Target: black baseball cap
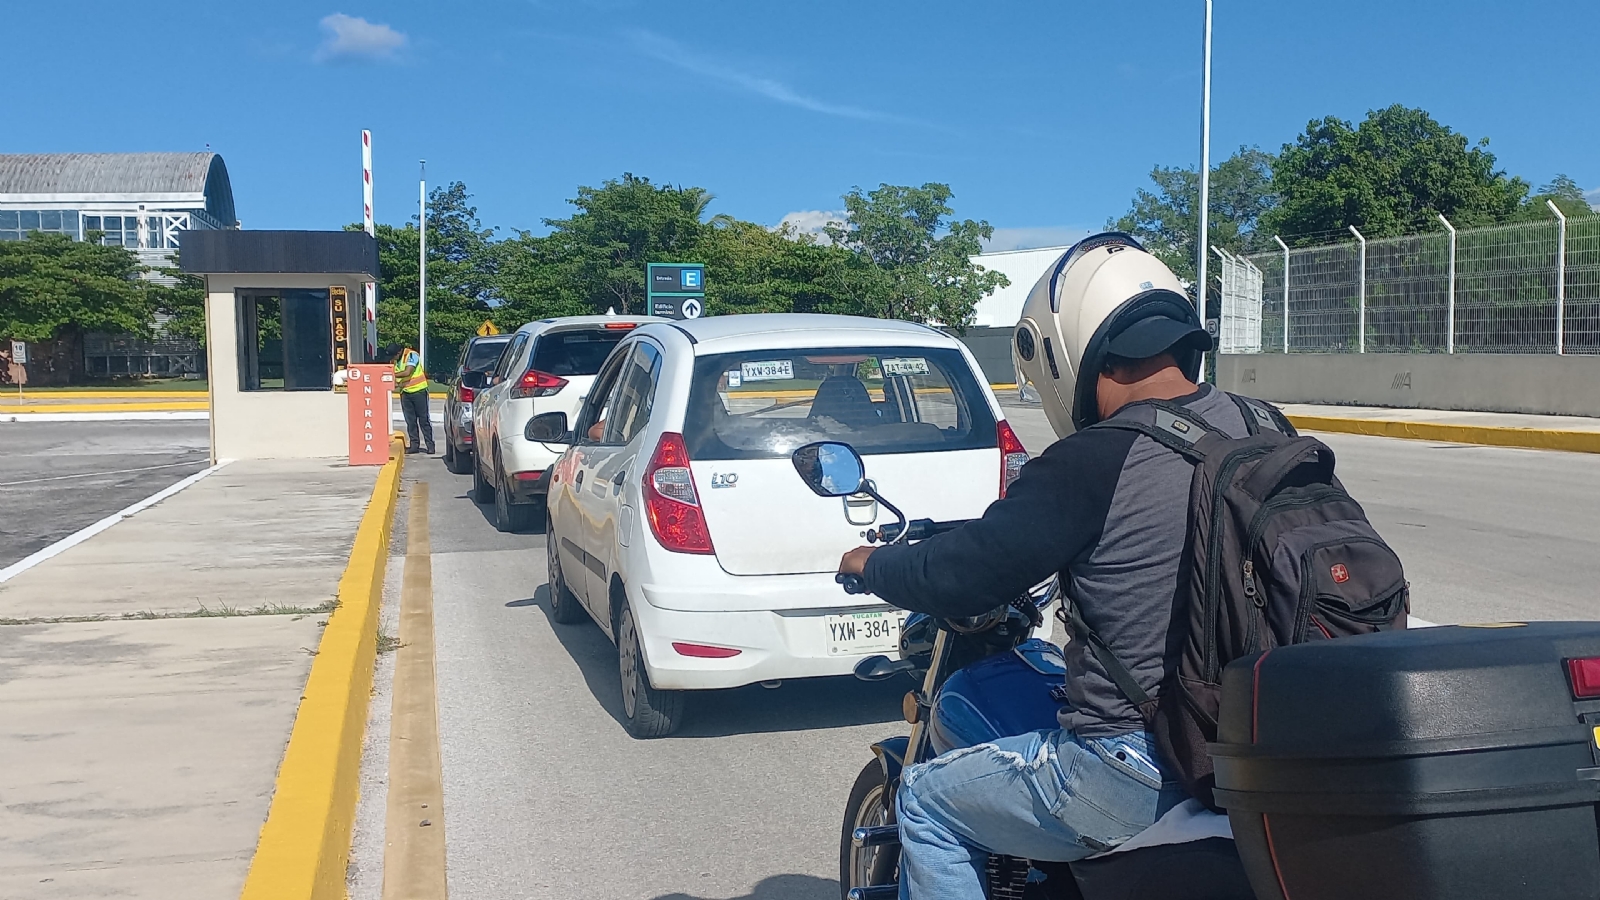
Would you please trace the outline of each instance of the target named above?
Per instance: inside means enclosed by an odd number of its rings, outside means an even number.
[[[1166,352],[1181,349],[1205,352],[1212,349],[1212,339],[1207,331],[1192,320],[1182,320],[1164,315],[1151,315],[1132,322],[1108,340],[1104,349],[1111,355],[1128,359],[1145,359]]]

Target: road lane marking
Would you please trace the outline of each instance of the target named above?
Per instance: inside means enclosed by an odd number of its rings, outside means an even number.
[[[443,900],[447,897],[443,799],[436,691],[428,503],[429,484],[421,481],[412,485],[407,525],[408,541],[402,584],[399,635],[393,686],[382,900]]]
[[[83,542],[129,517],[179,492],[228,464],[233,460],[222,460],[217,463],[174,484],[41,549],[17,562],[0,570],[0,584],[5,582],[27,570]]]
[[[10,482],[0,482],[0,488],[12,487],[73,479],[142,472],[194,465],[202,460],[190,460],[190,461],[131,468],[30,479]],[[207,451],[196,449],[195,453],[203,453]]]

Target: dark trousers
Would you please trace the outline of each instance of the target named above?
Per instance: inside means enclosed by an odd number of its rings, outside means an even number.
[[[408,448],[413,449],[425,446],[428,452],[433,452],[435,444],[429,409],[428,391],[423,390],[410,393],[400,393],[400,405],[405,419],[408,437]],[[419,427],[423,439],[426,443],[419,443]]]

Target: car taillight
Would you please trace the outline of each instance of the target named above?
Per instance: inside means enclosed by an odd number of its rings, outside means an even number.
[[[1567,661],[1573,693],[1577,699],[1600,699],[1600,657],[1573,659]]]
[[[459,402],[468,403],[473,402],[475,398],[475,390],[469,387],[458,387],[458,398]]]
[[[1004,498],[1010,485],[1017,479],[1024,464],[1029,461],[1029,455],[1006,420],[1000,420],[997,427],[997,434],[1001,457],[1001,478],[999,496]]]
[[[568,383],[566,379],[534,370],[529,370],[508,393],[512,397],[522,399],[533,397],[545,397],[553,395],[562,390]]]
[[[636,328],[639,323],[629,322],[607,322],[602,327],[607,330],[630,330]]]
[[[684,439],[680,434],[668,432],[662,435],[642,479],[647,513],[651,527],[659,543],[668,551],[711,555],[714,551],[704,515],[699,505]]]
[[[671,646],[679,654],[687,657],[708,658],[730,658],[738,655],[742,652],[738,649],[682,642],[672,642]]]

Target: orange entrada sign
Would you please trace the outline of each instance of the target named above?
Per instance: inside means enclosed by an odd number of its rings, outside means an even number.
[[[394,384],[393,367],[383,364],[349,365],[347,389],[348,406],[350,465],[382,465],[389,460],[391,394]]]

